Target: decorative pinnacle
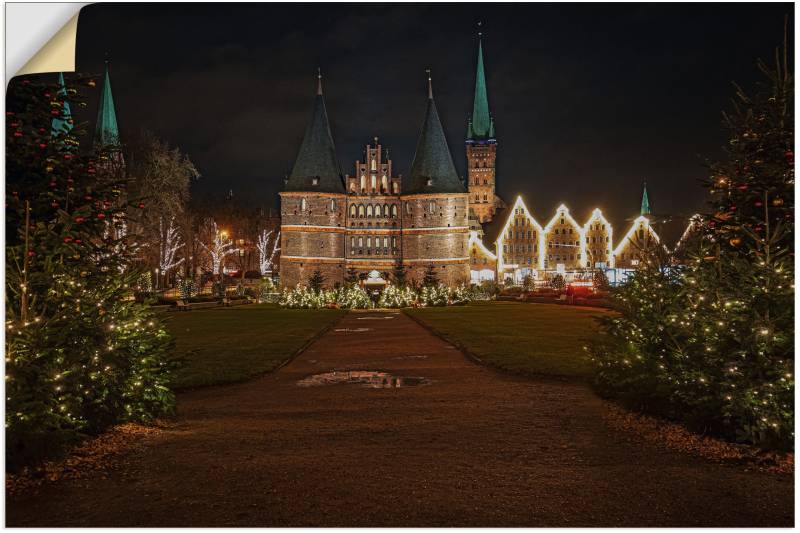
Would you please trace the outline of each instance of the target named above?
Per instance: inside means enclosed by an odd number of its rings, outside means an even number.
[[[317,95],[321,95],[323,94],[322,89],[322,81],[321,68],[318,67],[318,77],[317,75],[318,80]]]
[[[431,73],[431,69],[426,69],[426,73],[428,74],[428,97],[429,99],[433,99],[432,83]]]

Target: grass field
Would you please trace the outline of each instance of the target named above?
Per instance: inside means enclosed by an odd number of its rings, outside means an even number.
[[[461,345],[488,364],[501,369],[527,375],[547,375],[577,377],[584,377],[590,374],[591,368],[582,348],[584,340],[596,333],[598,327],[594,318],[608,312],[599,309],[562,305],[507,302],[480,302],[461,307],[407,309],[407,314],[419,319],[451,341]]]
[[[331,310],[299,310],[283,309],[273,305],[265,304],[227,308],[190,311],[166,314],[167,328],[176,339],[175,357],[185,359],[185,365],[175,373],[175,387],[179,389],[241,381],[274,369],[292,355],[312,337],[342,315],[345,311]]]

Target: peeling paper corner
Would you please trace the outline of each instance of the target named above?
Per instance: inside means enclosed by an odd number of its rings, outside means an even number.
[[[51,9],[52,4],[29,4],[31,10],[40,9],[47,10],[38,12],[32,11],[22,12],[13,17],[13,24],[20,30],[24,30],[25,42],[8,43],[7,55],[11,46],[15,46],[17,65],[26,57],[30,57],[18,71],[13,72],[13,67],[7,71],[7,83],[12,76],[56,72],[74,72],[75,66],[76,45],[78,22],[80,11],[86,4],[78,3],[60,6],[60,10]],[[70,17],[51,38],[46,32],[58,27],[66,17]],[[14,39],[14,33],[7,31],[6,39],[10,40]],[[7,11],[6,25],[10,25]]]

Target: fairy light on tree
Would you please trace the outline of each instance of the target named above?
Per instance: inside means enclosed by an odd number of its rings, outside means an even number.
[[[7,125],[6,266],[6,465],[12,469],[46,458],[85,435],[97,433],[111,425],[126,421],[148,421],[172,408],[174,398],[169,389],[169,336],[153,313],[130,296],[142,272],[133,267],[137,249],[135,235],[120,235],[118,226],[124,222],[124,213],[134,207],[126,203],[125,182],[109,162],[118,148],[95,144],[94,149],[74,150],[80,141],[87,142],[84,123],[61,129],[50,128],[52,120],[71,121],[64,99],[80,106],[83,100],[75,87],[85,87],[88,81],[77,79],[64,91],[30,82],[26,77],[14,79],[8,90]]]
[[[210,242],[200,242],[201,246],[207,253],[210,259],[212,271],[215,275],[221,275],[226,257],[239,251],[237,250],[227,231],[219,229],[216,222],[212,219],[207,219],[204,224],[206,237],[211,237]]]
[[[183,247],[183,243],[177,227],[176,227],[174,217],[170,217],[168,224],[164,224],[164,220],[160,218],[159,225],[159,231],[162,236],[159,253],[159,270],[160,274],[166,277],[170,271],[180,265],[184,261],[183,257],[177,258],[178,251]]]
[[[278,230],[274,238],[270,238],[275,231],[263,229],[259,235],[256,246],[257,246],[259,266],[259,270],[262,276],[266,275],[272,272],[277,254],[280,250],[280,231]]]
[[[751,96],[737,86],[733,110],[723,116],[728,135],[727,160],[711,165],[707,184],[713,214],[693,220],[700,238],[685,246],[689,260],[683,268],[669,268],[669,259],[658,246],[645,256],[640,267],[617,293],[619,315],[605,319],[606,336],[591,348],[601,388],[635,404],[680,420],[696,429],[772,448],[791,449],[794,438],[794,241],[794,153],[793,79],[785,50],[776,52],[774,68],[758,62],[766,79]]]

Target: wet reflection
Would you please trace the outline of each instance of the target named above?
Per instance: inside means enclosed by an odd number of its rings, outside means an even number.
[[[403,388],[424,385],[431,382],[427,379],[422,377],[396,376],[385,372],[371,371],[361,371],[354,370],[350,371],[336,371],[325,373],[312,375],[297,382],[298,386],[308,386],[331,385],[343,383],[357,384],[371,388]]]
[[[370,328],[340,328],[333,330],[336,332],[362,332],[371,331],[374,329]]]

